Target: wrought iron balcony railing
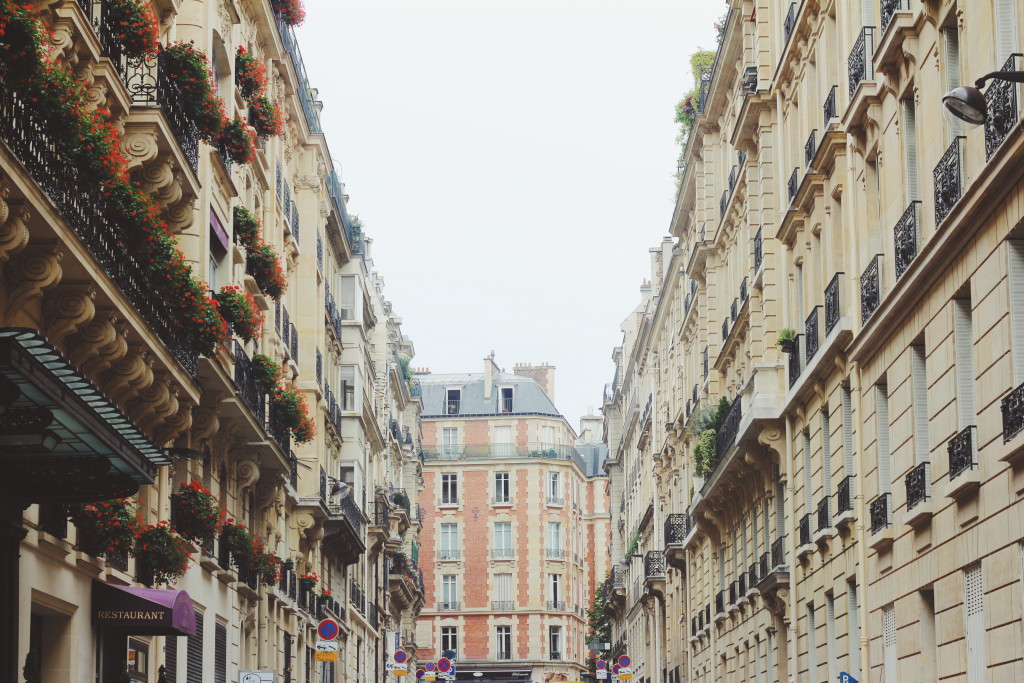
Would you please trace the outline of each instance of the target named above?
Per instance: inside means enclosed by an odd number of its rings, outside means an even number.
[[[811,514],[807,513],[800,518],[799,523],[799,542],[800,546],[805,546],[811,544]]]
[[[881,302],[882,290],[882,266],[884,255],[879,254],[871,259],[860,278],[861,298],[861,321],[863,325],[878,308]]]
[[[805,321],[804,333],[805,339],[805,365],[810,363],[811,359],[815,356],[818,351],[820,342],[819,333],[819,314],[820,306],[814,306]]]
[[[298,474],[298,459],[294,451],[289,451],[288,455],[289,467],[288,481],[293,490],[297,490]]]
[[[456,560],[461,558],[461,551],[457,549],[442,549],[438,551],[438,558],[442,560]]]
[[[754,238],[754,266],[755,274],[760,268],[763,261],[763,241],[762,232],[763,228],[759,227]]]
[[[976,427],[972,425],[964,429],[950,440],[947,445],[949,472],[949,479],[953,480],[965,472],[977,468],[977,450]]]
[[[1002,428],[1004,443],[1009,441],[1022,431],[1024,431],[1024,383],[1005,395],[1001,402]]]
[[[827,529],[831,526],[831,497],[825,496],[818,502],[817,509],[817,521],[816,532],[821,532]]]
[[[829,124],[832,120],[837,118],[837,105],[836,101],[837,95],[837,86],[833,85],[828,94],[823,105],[824,126],[827,131]]]
[[[566,601],[559,601],[547,600],[547,610],[560,611],[566,611]]]
[[[734,581],[729,584],[728,591],[728,604],[735,605],[737,601],[739,596],[742,594],[739,589],[738,581]]]
[[[839,482],[836,495],[836,514],[840,515],[846,512],[852,512],[852,488],[853,478],[851,474]]]
[[[737,167],[733,166],[730,171],[728,182],[728,191],[730,196],[734,192],[737,181],[738,180]]]
[[[907,510],[912,509],[921,503],[930,500],[930,487],[929,462],[921,462],[909,471],[905,478],[905,483],[907,499]]]
[[[724,190],[721,196],[720,201],[720,219],[724,219],[728,203],[729,197],[729,190]]]
[[[703,351],[702,366],[703,374],[703,378],[707,380],[709,373],[709,348],[706,346]]]
[[[492,611],[510,611],[515,609],[515,601],[491,601],[491,607]]]
[[[545,554],[547,558],[552,559],[566,559],[566,550],[558,548],[549,548],[551,547],[545,549]]]
[[[68,509],[64,504],[56,503],[41,503],[39,506],[39,529],[57,538],[66,539],[68,531]]]
[[[753,589],[757,584],[759,580],[759,562],[755,562],[750,564],[747,573],[747,579],[746,579],[748,591]]]
[[[759,557],[757,570],[759,579],[760,581],[767,577],[771,570],[772,566],[770,552],[766,551]]]
[[[787,12],[784,22],[784,42],[788,43],[795,27],[798,4],[797,2],[792,2]]]
[[[317,385],[321,387],[323,386],[323,364],[322,353],[318,347],[315,351],[315,373]]]
[[[799,189],[798,176],[799,168],[794,168],[794,169],[787,183],[788,200],[791,205]]]
[[[824,296],[825,336],[828,336],[838,323],[841,317],[841,310],[840,291],[841,277],[845,274],[841,273],[836,273],[825,289]]]
[[[739,299],[734,299],[731,304],[730,309],[730,321],[734,323],[738,315],[739,307]]]
[[[741,282],[740,287],[740,295],[739,299],[740,305],[747,300],[749,295],[748,284],[748,278],[745,276]]]
[[[909,6],[910,0],[880,0],[881,28],[883,35],[889,26],[896,11],[905,11],[909,10]]]
[[[297,329],[294,324],[291,325],[290,342],[290,355],[293,362],[298,363],[299,353],[299,345]]]
[[[816,141],[817,129],[813,129],[809,135],[804,147],[805,161],[805,166],[809,168],[810,167],[816,153],[817,147]]]
[[[784,538],[778,538],[773,542],[771,547],[772,559],[772,566],[776,568],[785,566],[785,553]]]
[[[461,608],[461,603],[458,601],[443,601],[438,603],[438,607],[436,608],[440,611],[459,611]]]
[[[952,142],[933,171],[935,206],[935,225],[937,229],[943,222],[962,195],[963,189],[963,141],[967,138],[958,135]]]
[[[724,456],[733,445],[737,437],[742,419],[742,405],[741,396],[736,396],[724,418],[719,429],[716,444],[716,458],[715,467],[719,463]]]
[[[672,513],[667,516],[664,526],[664,541],[666,546],[683,543],[690,530],[690,518],[688,513]]]
[[[870,504],[871,529],[871,533],[876,533],[891,526],[891,508],[890,504],[891,498],[891,493],[882,493]]]
[[[985,138],[986,160],[991,157],[1010,133],[1018,121],[1018,84],[1002,80],[993,80],[986,89],[985,94],[988,115],[985,120]],[[1024,55],[1015,53],[1009,57],[1001,70],[1006,71],[1014,71],[1020,68],[1019,61]]]
[[[727,317],[722,324],[722,336],[723,342],[727,340],[729,335],[730,328],[728,323],[730,322]]]
[[[725,608],[726,604],[726,599],[727,595],[725,590],[721,590],[716,593],[715,600],[715,604],[716,614],[724,614],[726,610]]]
[[[872,58],[874,51],[874,26],[864,26],[861,31],[848,59],[849,95],[852,100],[860,83],[874,79],[873,62]]]
[[[920,215],[920,201],[912,201],[894,227],[895,265],[896,276],[897,280],[904,274],[918,254]]]
[[[802,343],[802,335],[797,335],[795,341],[795,347],[793,351],[789,353],[787,361],[788,365],[788,371],[789,387],[791,388],[796,384],[800,377],[803,370],[802,363],[802,355],[800,351]]]
[[[318,268],[322,271],[323,269],[323,261],[324,255],[323,240],[321,235],[318,231],[317,235],[316,246],[316,251]]]
[[[133,105],[159,107],[163,112],[168,124],[193,172],[197,172],[199,140],[198,130],[193,119],[185,113],[180,88],[167,74],[165,54],[161,51],[156,55],[125,59],[122,69],[126,86],[132,99]]]
[[[644,557],[645,578],[650,579],[664,577],[666,568],[664,552],[660,550],[653,550],[647,552]]]
[[[491,551],[491,557],[495,559],[512,559],[514,556],[514,549],[509,547],[510,548],[493,548]]]
[[[256,376],[251,361],[240,344],[234,341],[234,383],[240,397],[260,424],[264,423],[266,415],[266,395],[259,387],[256,381]]]

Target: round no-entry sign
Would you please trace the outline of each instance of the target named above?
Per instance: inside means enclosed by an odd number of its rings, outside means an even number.
[[[452,664],[450,660],[446,658],[442,658],[437,661],[436,667],[439,672],[443,673],[447,673],[451,670]]]
[[[596,669],[599,670],[606,670],[607,668],[607,662],[604,660],[597,660],[596,665]]]
[[[429,661],[425,663],[424,667],[427,672],[431,672],[435,671],[436,667],[435,663],[433,662],[429,662]]]
[[[631,658],[627,655],[621,655],[618,659],[618,663],[621,668],[628,668],[631,664]]]
[[[415,676],[417,680],[421,680],[424,679],[425,675],[425,671],[423,669],[419,669],[415,672]]]
[[[617,675],[618,674],[620,669],[620,665],[616,663],[617,664],[613,664],[612,671],[613,673]]]
[[[407,653],[403,650],[400,649],[395,651],[394,655],[394,659],[395,663],[400,664],[404,664],[408,659]]]
[[[340,630],[338,622],[333,619],[327,618],[320,621],[317,628],[318,636],[323,640],[332,640],[338,637]]]

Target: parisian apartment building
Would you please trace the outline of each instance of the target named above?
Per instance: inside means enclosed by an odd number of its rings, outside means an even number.
[[[847,2],[734,0],[712,65],[700,80],[694,123],[686,141],[670,235],[651,251],[651,274],[625,321],[603,407],[612,520],[612,566],[604,602],[613,620],[612,653],[632,656],[635,680],[656,683],[730,681],[820,683],[848,674],[858,681],[1024,681],[1024,398],[1024,212],[1020,85],[994,77],[983,91],[987,113],[975,125],[944,115],[943,94],[992,72],[1020,70],[1024,4],[1015,0],[851,0]]]
[[[416,351],[384,291],[365,232],[346,208],[347,197],[319,120],[322,104],[309,83],[293,28],[302,3],[273,0],[52,0],[0,6],[0,290],[0,649],[0,679],[7,681],[245,681],[244,672],[265,672],[291,683],[384,681],[388,632],[411,650],[425,587],[418,565],[421,401],[407,368]],[[339,623],[336,661],[319,661],[314,652],[317,622],[327,617]]]
[[[602,467],[608,453],[602,442],[602,417],[590,415],[581,419],[580,437],[555,405],[555,368],[547,364],[517,363],[511,373],[499,368],[493,353],[484,358],[482,371],[440,375],[421,368],[413,374],[422,399],[423,487],[419,495],[423,512],[420,531],[421,555],[431,559],[423,563],[424,599],[415,637],[419,658],[432,661],[449,651],[455,656],[459,680],[516,681],[578,680],[587,670],[588,610],[609,568],[608,541],[610,537],[607,480]]]

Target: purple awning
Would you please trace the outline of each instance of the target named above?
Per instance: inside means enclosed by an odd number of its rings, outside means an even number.
[[[93,620],[97,625],[117,629],[131,635],[194,635],[196,630],[194,605],[187,592],[179,590],[138,588],[94,581],[93,585],[92,606]]]
[[[210,213],[210,220],[211,232],[215,242],[221,249],[220,255],[226,253],[230,245],[230,240],[226,231],[213,208],[211,206]]]

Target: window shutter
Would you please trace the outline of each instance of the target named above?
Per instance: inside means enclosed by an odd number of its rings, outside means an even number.
[[[850,477],[854,476],[855,472],[853,455],[852,414],[852,397],[850,388],[844,385],[841,392],[842,406],[844,465],[844,475]],[[853,492],[851,488],[851,496]]]
[[[894,605],[884,607],[882,612],[884,667],[884,683],[896,683],[898,679],[898,660],[896,646],[896,622]]]
[[[814,681],[818,680],[818,674],[817,659],[815,612],[813,603],[807,605],[807,619],[808,653],[809,680]]]
[[[165,639],[165,679],[166,683],[177,683],[177,645],[178,637],[174,636],[167,636]]]
[[[196,635],[187,637],[187,648],[186,683],[203,683],[203,613],[196,610],[195,618],[196,622]]]
[[[906,173],[907,193],[908,202],[919,200],[919,185],[916,119],[916,111],[914,102],[912,98],[908,98],[901,101],[903,128],[903,139],[904,161]]]
[[[1013,53],[1017,52],[1017,31],[1015,5],[1017,0],[995,0],[996,47],[997,51],[995,68],[1001,68]]]
[[[848,610],[847,623],[850,674],[856,679],[860,679],[859,657],[860,653],[860,630],[858,597],[856,580],[850,580],[847,584]]]
[[[946,79],[946,90],[948,91],[961,85],[959,38],[958,30],[955,26],[946,28],[942,30],[944,48]],[[958,119],[950,116],[950,141],[962,133],[962,127]]]
[[[985,653],[985,636],[984,601],[981,565],[976,564],[964,571],[966,626],[967,654],[967,677],[968,683],[984,683],[986,670]]]
[[[876,385],[876,447],[878,463],[879,494],[886,494],[891,492],[892,479],[890,457],[890,428],[887,389],[884,385]]]
[[[293,636],[289,633],[284,633],[284,683],[291,683],[292,679],[291,673],[292,647]]]
[[[823,469],[824,494],[827,498],[831,498],[832,492],[831,482],[832,472],[831,447],[830,444],[830,423],[829,414],[823,410],[821,414],[822,432],[822,447]]]
[[[305,679],[306,683],[313,683],[313,665],[314,651],[312,647],[307,647],[306,650],[305,673]]]
[[[808,433],[804,431],[803,438],[804,472],[804,495],[806,507],[806,512],[809,513],[813,506],[813,487],[812,468],[811,441]]]
[[[1010,292],[1011,342],[1013,360],[1014,386],[1024,383],[1024,240],[1011,240],[1007,242],[1008,248],[1008,276]]]
[[[959,424],[961,430],[975,424],[975,410],[974,391],[975,375],[973,359],[973,335],[971,301],[967,299],[955,299],[954,304],[954,311],[957,383],[958,388],[957,397]]]
[[[226,673],[227,665],[227,633],[225,625],[216,622],[215,627],[215,644],[214,683],[227,683]]]
[[[915,432],[914,437],[915,463],[919,464],[930,461],[929,419],[927,397],[927,380],[925,352],[924,346],[916,345],[911,347],[913,391],[913,411]]]
[[[861,0],[862,22],[862,26],[867,27],[875,25],[874,14],[873,10],[874,4],[873,0]]]

